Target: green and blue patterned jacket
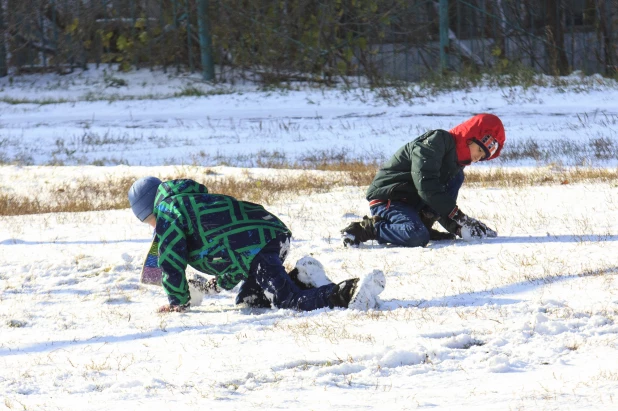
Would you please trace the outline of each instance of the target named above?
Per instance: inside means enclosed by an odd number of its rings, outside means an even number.
[[[185,272],[187,264],[203,273],[216,276],[218,285],[224,289],[231,289],[247,277],[253,259],[271,240],[278,239],[284,241],[291,236],[290,230],[275,216],[264,209],[261,205],[237,200],[227,195],[209,194],[205,186],[189,179],[166,181],[159,186],[155,201],[156,233],[159,243],[159,265],[163,272],[163,286],[172,305],[182,305],[188,303],[190,298]]]

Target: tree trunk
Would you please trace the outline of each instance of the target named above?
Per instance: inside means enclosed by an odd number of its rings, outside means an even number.
[[[546,28],[548,56],[550,57],[550,73],[556,75],[569,75],[569,70],[568,61],[564,44],[564,12],[561,6],[561,0],[547,0],[547,24]]]
[[[609,1],[609,11],[610,15],[609,24],[610,24],[609,31],[612,35],[610,45],[610,50],[612,54],[613,68],[613,74],[618,76],[618,2],[614,1]]]
[[[6,40],[4,20],[3,5],[1,0],[0,2],[0,77],[4,77],[8,75],[7,58],[6,46],[5,42]]]
[[[500,50],[503,56],[506,57],[506,38],[507,34],[506,23],[506,19],[502,2],[502,0],[496,0],[495,5],[494,3],[495,10],[494,14],[499,17],[498,27],[499,27],[498,33],[495,34],[496,38],[496,45]]]
[[[616,16],[616,7],[615,3],[607,0],[597,0],[596,5],[598,11],[599,21],[598,29],[602,40],[603,54],[603,58],[605,73],[609,75],[615,74],[618,68],[617,53],[617,40],[614,38],[618,18]]]

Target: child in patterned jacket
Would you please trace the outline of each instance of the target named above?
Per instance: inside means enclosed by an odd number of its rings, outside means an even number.
[[[378,294],[383,290],[385,282],[383,272],[376,270],[361,279],[354,278],[335,284],[328,280],[320,263],[311,257],[305,257],[297,262],[295,269],[288,274],[283,265],[289,246],[291,232],[280,219],[257,204],[237,200],[230,196],[209,193],[205,186],[189,179],[181,179],[164,182],[155,177],[145,177],[134,182],[128,194],[131,207],[137,219],[154,227],[158,242],[158,263],[163,272],[162,284],[170,303],[159,308],[159,312],[182,312],[190,307],[191,299],[185,271],[188,265],[200,272],[215,276],[218,287],[229,291],[242,282],[236,300],[236,304],[246,304],[252,307],[275,307],[307,311],[327,307],[339,307],[359,309],[377,308],[379,301]]]

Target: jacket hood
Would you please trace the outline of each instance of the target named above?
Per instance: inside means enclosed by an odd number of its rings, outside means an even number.
[[[179,195],[198,194],[208,194],[208,189],[203,185],[191,179],[178,179],[164,182],[159,185],[156,198],[155,199],[155,205],[158,205],[162,201],[167,198]]]
[[[477,115],[458,125],[449,131],[456,143],[458,160],[461,165],[469,165],[471,161],[468,146],[470,140],[475,140],[480,141],[484,136],[491,135],[497,141],[499,146],[496,152],[490,157],[482,161],[490,160],[498,157],[504,145],[506,139],[504,127],[501,120],[496,116],[492,114],[483,113]]]

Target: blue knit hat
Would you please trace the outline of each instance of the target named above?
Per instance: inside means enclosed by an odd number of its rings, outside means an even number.
[[[155,197],[156,197],[157,190],[162,181],[156,177],[148,176],[135,181],[129,190],[128,195],[129,201],[133,212],[138,219],[143,222],[149,215],[153,213]]]

